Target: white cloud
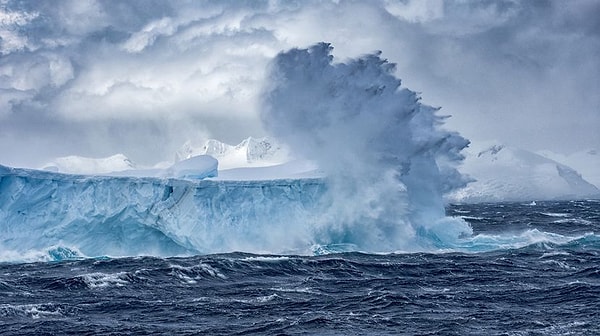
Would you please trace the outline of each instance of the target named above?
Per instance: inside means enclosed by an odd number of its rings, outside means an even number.
[[[152,45],[158,36],[170,36],[176,31],[177,27],[175,26],[170,18],[163,18],[152,22],[147,25],[140,31],[134,33],[123,45],[124,49],[129,52],[139,52]]]
[[[16,51],[20,51],[26,48],[29,45],[27,37],[20,33],[19,31],[21,27],[26,25],[31,21],[36,18],[39,14],[35,12],[19,12],[9,11],[0,5],[0,54],[5,55]]]
[[[384,2],[385,4],[385,9],[393,15],[405,20],[413,22],[425,22],[441,18],[444,14],[444,1],[442,0],[403,1],[395,0],[388,0]]]

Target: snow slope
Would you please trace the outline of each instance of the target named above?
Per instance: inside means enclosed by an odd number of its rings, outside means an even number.
[[[256,181],[261,180],[286,179],[320,178],[325,178],[324,172],[313,162],[305,160],[294,160],[282,164],[264,167],[243,167],[220,170],[216,180],[232,180],[245,181],[252,180]]]
[[[466,158],[460,171],[470,176],[476,180],[464,188],[453,192],[446,196],[447,200],[451,202],[483,202],[567,199],[591,197],[600,194],[599,189],[587,181],[575,170],[568,166],[532,152],[499,144],[489,144],[485,146],[473,147],[466,150]]]
[[[587,150],[581,151],[567,155],[558,154],[548,150],[539,152],[539,154],[550,159],[563,163],[575,169],[581,173],[582,177],[600,189],[600,151],[595,149],[589,149]]]
[[[103,158],[92,158],[77,156],[69,156],[57,158],[47,164],[43,165],[41,169],[56,172],[75,174],[100,174],[126,170],[135,169],[136,165],[123,154],[118,154]]]
[[[216,177],[218,174],[218,161],[212,157],[207,155],[196,155],[172,164],[166,165],[162,168],[137,168],[127,157],[122,154],[118,154],[105,158],[98,159],[73,156],[58,158],[52,162],[45,165],[41,170],[52,172],[67,174],[97,176],[101,175],[106,176],[152,177],[169,178],[177,178],[200,179],[211,177]]]

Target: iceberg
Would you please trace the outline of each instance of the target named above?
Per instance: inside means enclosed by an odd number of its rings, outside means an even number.
[[[465,187],[452,192],[446,197],[449,202],[464,203],[511,201],[548,200],[565,199],[578,199],[597,196],[600,192],[597,187],[585,180],[580,173],[571,167],[535,153],[522,149],[495,143],[480,143],[466,151],[466,158],[460,170],[476,180]]]
[[[319,203],[325,193],[326,187],[322,180],[311,179],[257,181],[219,181],[147,177],[143,178],[127,177],[73,175],[0,166],[0,259],[4,256],[24,256],[36,251],[45,251],[47,256],[61,250],[80,251],[83,256],[122,256],[145,255],[167,256],[235,251],[309,253],[311,246],[317,242],[310,230],[314,228],[314,214],[320,214]]]
[[[452,246],[455,238],[470,228],[455,225],[463,222],[457,219],[438,220],[429,227],[414,228],[415,234],[408,235],[401,241],[389,239],[385,230],[395,234],[398,228],[389,228],[385,218],[380,222],[374,220],[350,227],[338,217],[340,205],[333,196],[327,177],[261,180],[185,179],[150,177],[75,175],[0,166],[0,261],[41,261],[104,256],[113,257],[147,255],[163,257],[239,251],[255,253],[310,254],[350,251],[392,252],[399,249],[413,251],[436,249]]]

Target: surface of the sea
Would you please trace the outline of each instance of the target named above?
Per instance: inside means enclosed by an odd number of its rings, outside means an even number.
[[[491,251],[477,252],[400,253],[383,255],[356,253],[331,254],[315,257],[258,255],[239,253],[178,258],[160,258],[146,257],[111,259],[92,259],[39,263],[0,263],[0,335],[143,335],[154,334],[177,335],[433,335],[600,335],[600,201],[556,202],[452,205],[447,208],[448,215],[464,217],[472,226],[474,233],[507,245]],[[523,246],[511,245],[509,237],[519,237],[519,241],[529,234],[532,242]],[[535,237],[553,237],[557,239],[540,239]]]

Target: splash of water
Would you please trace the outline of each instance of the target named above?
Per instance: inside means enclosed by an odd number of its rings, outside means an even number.
[[[437,115],[438,109],[422,104],[417,94],[401,86],[401,81],[394,76],[395,65],[380,57],[380,52],[342,63],[334,63],[331,44],[319,43],[307,49],[294,49],[278,54],[270,65],[268,84],[264,87],[262,121],[273,135],[287,143],[295,153],[316,161],[328,176],[330,204],[316,226],[317,240],[321,244],[348,243],[369,251],[422,248],[423,244],[444,245],[447,241],[472,232],[464,221],[445,217],[442,195],[446,192],[465,185],[467,181],[454,167],[464,159],[460,151],[468,145],[468,141],[456,133],[441,129],[445,118]]]

